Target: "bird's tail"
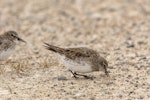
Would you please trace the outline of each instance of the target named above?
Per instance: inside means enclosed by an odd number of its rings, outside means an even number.
[[[45,44],[44,47],[49,50],[60,54],[64,54],[65,49],[63,48],[62,48],[48,44],[49,43],[43,43]]]

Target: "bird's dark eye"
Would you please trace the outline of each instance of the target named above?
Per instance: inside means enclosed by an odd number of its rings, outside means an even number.
[[[13,34],[11,34],[12,37],[17,37]]]

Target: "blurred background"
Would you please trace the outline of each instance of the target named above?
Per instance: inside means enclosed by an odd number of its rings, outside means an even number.
[[[147,48],[148,40],[150,29],[150,1],[148,0],[88,0],[42,0],[44,1],[38,0],[0,0],[0,32],[2,33],[8,30],[14,30],[18,32],[24,39],[28,41],[28,45],[30,49],[35,48],[36,52],[41,49],[42,42],[48,42],[55,45],[64,47],[67,46],[87,46],[102,52],[108,52],[116,49],[120,49],[124,50],[127,48],[143,49]],[[143,44],[146,44],[142,48]]]
[[[111,37],[115,35],[120,35],[140,34],[149,33],[150,11],[150,1],[148,0],[91,0],[65,0],[67,1],[61,0],[42,0],[44,1],[38,0],[0,0],[0,31],[2,32],[10,29],[15,30],[21,34],[23,34],[26,36],[31,37],[33,36],[37,38],[47,35],[45,38],[53,39],[57,38],[61,37],[62,38],[68,38],[68,44],[70,43],[69,41],[82,42],[87,41],[81,38],[86,38],[89,42],[104,41],[108,42],[107,38]],[[56,35],[60,35],[59,37]]]
[[[49,42],[57,45],[68,46],[88,46],[92,47],[96,49],[104,49],[105,50],[117,48],[123,45],[129,47],[134,45],[133,42],[141,44],[146,42],[145,38],[149,37],[150,27],[150,1],[148,0],[89,0],[43,0],[44,1],[38,0],[0,0],[0,32],[2,33],[8,30],[15,30],[34,46],[38,46],[38,44],[44,41],[48,41]],[[134,37],[134,41],[130,40]]]

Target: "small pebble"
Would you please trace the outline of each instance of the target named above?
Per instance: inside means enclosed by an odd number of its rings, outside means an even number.
[[[85,97],[85,94],[83,93],[78,93],[73,96],[75,97]]]
[[[67,80],[67,78],[63,76],[59,76],[57,79],[60,81],[63,80]]]
[[[149,73],[150,75],[150,69],[149,69],[146,71],[148,75]]]
[[[134,48],[136,46],[133,44],[129,44],[128,43],[127,48]]]
[[[125,39],[130,40],[131,40],[133,39],[129,36]]]
[[[136,46],[132,43],[125,42],[127,48],[134,48]]]
[[[121,99],[123,96],[120,94],[117,96]]]
[[[144,44],[144,41],[139,41],[138,44],[140,45]]]
[[[144,99],[144,97],[142,96],[140,96],[139,99]]]

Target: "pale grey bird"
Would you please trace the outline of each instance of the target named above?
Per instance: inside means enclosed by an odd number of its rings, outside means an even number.
[[[21,39],[15,31],[8,31],[4,33],[5,34],[0,35],[0,61],[5,61],[10,55],[14,53],[16,45],[16,41],[19,41],[26,42],[22,39]]]
[[[45,45],[46,49],[47,49],[56,53],[59,55],[62,61],[67,68],[69,72],[70,71],[72,73],[75,78],[77,78],[77,76],[82,76],[86,78],[92,78],[86,75],[78,74],[81,73],[87,73],[95,71],[101,71],[105,72],[106,75],[109,76],[107,69],[108,65],[108,62],[104,58],[100,56],[98,52],[94,51],[94,50],[83,47],[75,48],[62,48],[48,44],[49,43],[45,43]]]

